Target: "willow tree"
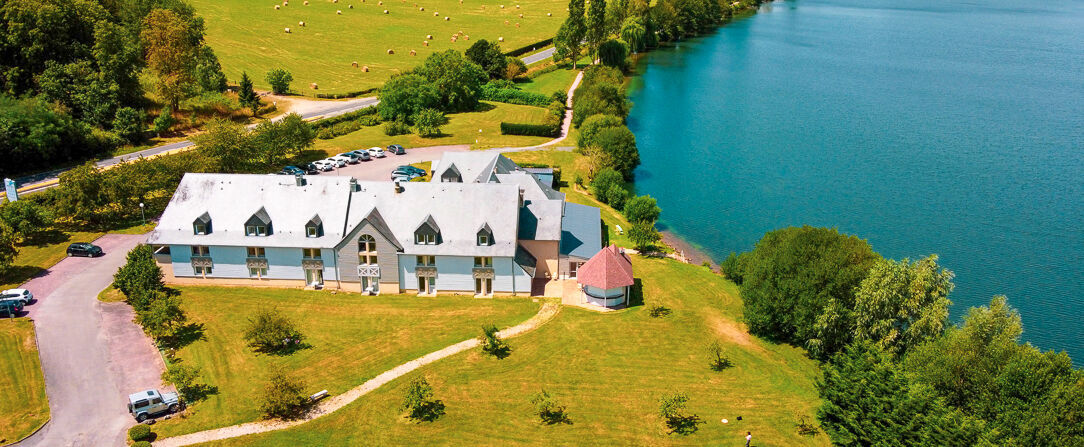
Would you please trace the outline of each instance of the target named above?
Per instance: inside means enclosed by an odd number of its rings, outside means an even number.
[[[907,259],[901,261],[880,260],[872,266],[868,275],[857,288],[855,295],[855,339],[868,341],[891,354],[902,355],[912,347],[938,337],[944,330],[951,302],[947,297],[953,288],[953,273],[937,264],[937,255],[932,256],[913,262]]]
[[[629,17],[623,22],[620,32],[621,39],[626,42],[633,53],[637,53],[643,50],[646,46],[646,31],[641,17]]]

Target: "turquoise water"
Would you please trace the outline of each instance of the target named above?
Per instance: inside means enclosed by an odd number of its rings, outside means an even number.
[[[629,125],[638,138],[643,165],[636,171],[638,192],[657,197],[663,209],[662,225],[721,260],[728,252],[748,250],[768,230],[790,225],[830,226],[868,239],[876,251],[895,259],[938,253],[942,264],[957,273],[952,312],[955,322],[971,306],[984,305],[994,294],[1005,294],[1024,317],[1025,339],[1044,349],[1067,350],[1077,363],[1084,361],[1084,60],[1084,1],[970,1],[798,0],[767,4],[757,15],[727,25],[714,34],[651,53],[639,64],[642,75],[634,80]]]

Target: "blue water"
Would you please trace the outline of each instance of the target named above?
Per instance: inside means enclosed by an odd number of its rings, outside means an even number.
[[[1026,340],[1044,349],[1067,350],[1077,363],[1084,361],[1084,15],[1084,1],[974,1],[796,0],[767,4],[757,15],[726,25],[714,34],[646,55],[630,92],[634,106],[628,123],[638,139],[643,165],[636,171],[638,192],[656,196],[663,209],[661,224],[720,260],[730,251],[747,251],[768,230],[793,225],[829,226],[868,239],[877,252],[894,259],[940,254],[942,265],[956,272],[952,317],[956,322],[968,307],[986,304],[994,294],[1004,294],[1023,316]]]

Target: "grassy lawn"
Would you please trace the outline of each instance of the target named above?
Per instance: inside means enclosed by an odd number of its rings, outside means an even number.
[[[292,429],[213,443],[220,446],[375,445],[740,445],[747,430],[753,433],[756,446],[829,445],[825,434],[808,437],[797,434],[795,426],[800,416],[811,420],[819,401],[814,386],[819,369],[801,350],[785,345],[774,345],[749,336],[740,323],[741,304],[735,285],[706,269],[665,259],[635,258],[634,264],[647,306],[658,304],[672,308],[671,316],[651,318],[646,305],[606,314],[565,307],[555,319],[537,330],[509,341],[513,349],[511,356],[500,361],[471,351],[432,364],[374,391],[336,413]],[[398,409],[410,379],[424,374],[447,407],[447,414],[433,423],[411,424],[400,418]],[[688,410],[707,422],[690,436],[669,435],[656,414],[660,396],[675,391],[689,393]],[[529,397],[543,387],[566,408],[572,424],[548,426],[538,423]],[[717,339],[735,366],[719,373],[709,370],[706,346]]]
[[[578,72],[570,69],[560,69],[540,75],[526,82],[518,83],[517,86],[522,90],[546,95],[550,95],[558,91],[567,93]]]
[[[49,419],[49,409],[41,367],[34,335],[33,321],[26,318],[0,320],[0,415],[3,415],[3,424],[0,424],[0,444],[9,444],[29,435]]]
[[[385,136],[382,125],[365,127],[358,131],[329,140],[317,140],[313,148],[331,155],[346,151],[375,146],[386,146],[393,143],[401,144],[408,148],[442,145],[469,144],[475,149],[497,147],[513,147],[537,145],[550,139],[543,137],[504,135],[500,134],[500,122],[542,123],[546,117],[547,110],[537,107],[490,102],[483,102],[486,106],[480,111],[448,115],[449,122],[442,127],[442,136],[431,138],[420,137],[416,134],[393,136]]]
[[[353,91],[379,86],[391,75],[414,67],[430,54],[449,49],[464,51],[479,38],[494,41],[503,36],[502,49],[507,51],[552,37],[566,17],[567,2],[555,0],[521,0],[513,2],[438,0],[385,0],[382,5],[376,0],[311,0],[307,6],[302,0],[294,0],[284,7],[281,1],[254,2],[246,0],[192,0],[191,3],[206,22],[206,39],[215,50],[229,79],[235,82],[245,70],[258,88],[268,89],[265,73],[274,68],[285,68],[293,74],[293,90],[309,95],[316,92],[309,87],[310,83],[318,83],[320,92],[329,93]],[[452,35],[462,31],[468,38],[451,42]],[[427,35],[432,35],[428,47],[423,44]],[[369,66],[370,72],[363,72],[359,66]],[[417,51],[416,57],[408,55],[411,50]],[[386,54],[388,49],[395,50],[393,55]],[[359,68],[351,67],[357,61]]]
[[[514,325],[526,320],[537,311],[539,304],[525,298],[487,299],[447,296],[424,298],[413,296],[383,296],[371,297],[355,294],[286,289],[197,287],[180,287],[180,291],[190,321],[203,325],[203,338],[179,350],[177,357],[189,364],[202,368],[204,383],[217,388],[217,393],[190,406],[186,417],[160,422],[154,428],[161,436],[170,436],[260,419],[259,400],[269,366],[280,363],[304,379],[308,394],[327,389],[333,395],[349,389],[392,367],[454,343],[479,335],[481,324],[493,323],[501,327]],[[270,307],[288,311],[312,346],[287,356],[258,355],[245,345],[242,336],[249,316],[258,309]]]

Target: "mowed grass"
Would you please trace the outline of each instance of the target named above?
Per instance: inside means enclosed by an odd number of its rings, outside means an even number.
[[[735,285],[703,268],[667,259],[634,258],[634,268],[642,283],[645,305],[605,314],[565,306],[554,320],[532,332],[508,341],[514,350],[508,358],[499,361],[474,350],[444,359],[381,387],[338,412],[291,429],[212,443],[218,446],[413,445],[742,445],[746,431],[753,432],[755,446],[830,445],[826,435],[802,436],[795,430],[799,417],[812,418],[819,401],[813,384],[819,373],[816,364],[795,347],[771,344],[748,335],[740,323],[741,305]],[[425,375],[448,412],[434,423],[411,424],[401,419],[399,408],[410,379]],[[707,422],[690,436],[669,435],[657,414],[660,396],[681,391],[689,394],[688,410]],[[529,399],[543,387],[565,407],[572,424],[540,425]],[[718,373],[709,370],[706,346],[717,339],[735,366]],[[647,307],[658,304],[671,308],[672,315],[652,319]]]
[[[49,418],[49,410],[42,371],[35,339],[33,321],[26,318],[0,320],[0,413],[2,421],[0,425],[0,445],[5,445],[22,439],[44,424]]]
[[[538,145],[551,138],[526,136],[504,135],[500,134],[500,122],[543,123],[548,111],[538,107],[491,102],[483,102],[483,107],[478,111],[448,115],[448,123],[442,126],[442,135],[433,138],[422,137],[416,134],[393,136],[384,135],[383,125],[364,127],[360,130],[328,140],[317,140],[313,148],[334,155],[345,151],[376,146],[385,146],[394,143],[403,145],[408,148],[444,145],[469,144],[475,149],[498,147],[514,147]]]
[[[530,79],[526,82],[517,83],[517,86],[524,91],[547,95],[551,95],[555,92],[560,92],[567,93],[579,70],[563,69],[557,69],[557,70],[542,74]]]
[[[258,88],[268,89],[264,74],[274,68],[285,68],[292,73],[294,80],[292,90],[304,94],[346,92],[378,87],[391,75],[413,68],[432,53],[452,49],[463,51],[479,39],[496,41],[503,36],[502,49],[507,51],[553,37],[565,18],[567,2],[556,0],[479,1],[475,0],[385,0],[380,4],[379,0],[311,0],[307,6],[300,0],[291,0],[288,6],[282,6],[282,0],[190,0],[198,14],[205,18],[206,39],[215,51],[229,79],[234,83],[245,70]],[[453,43],[450,37],[461,32],[470,39],[459,38]],[[310,90],[310,83],[318,83],[319,90]],[[369,66],[370,72],[362,72],[361,66]],[[411,50],[416,50],[416,56],[408,55]],[[390,48],[395,54],[386,54]],[[351,67],[357,61],[359,68]]]
[[[179,287],[183,304],[191,322],[202,324],[204,338],[180,349],[176,355],[184,363],[202,368],[203,383],[217,388],[217,393],[191,405],[185,417],[160,422],[154,426],[159,436],[169,436],[236,424],[260,419],[259,403],[269,368],[278,363],[305,381],[305,391],[310,394],[326,389],[333,395],[343,392],[395,366],[457,342],[480,335],[482,324],[495,324],[503,328],[529,319],[540,306],[528,298],[475,299],[468,297],[365,296],[358,294],[287,289],[199,287]],[[285,356],[257,354],[245,345],[243,337],[248,318],[261,308],[274,308],[286,313],[296,322],[311,347]]]

